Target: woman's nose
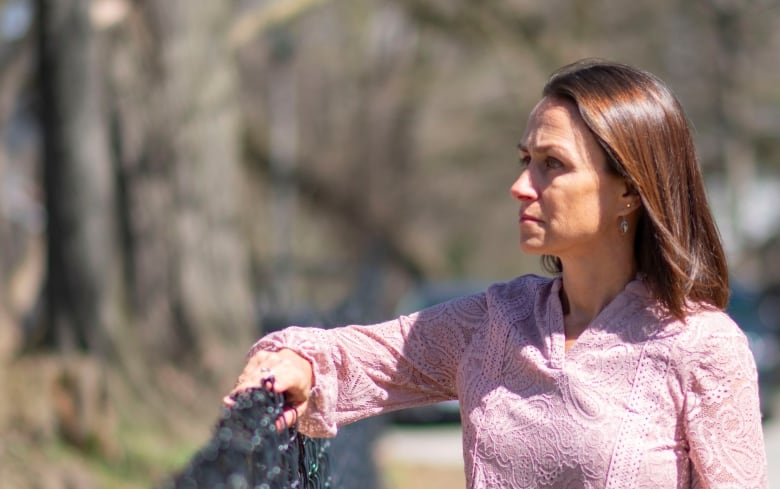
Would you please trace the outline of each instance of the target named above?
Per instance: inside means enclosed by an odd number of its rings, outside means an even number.
[[[525,168],[510,188],[510,192],[513,197],[518,200],[535,199],[536,194],[531,177],[531,173],[529,169]]]

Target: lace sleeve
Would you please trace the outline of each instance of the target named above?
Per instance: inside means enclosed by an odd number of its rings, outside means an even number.
[[[365,326],[348,326],[327,330],[315,328],[290,327],[262,338],[253,347],[250,354],[259,349],[275,350],[288,348],[307,358],[313,365],[315,385],[307,414],[301,418],[301,431],[311,436],[334,436],[339,426],[377,413],[457,398],[456,379],[461,354],[486,321],[484,293],[462,298],[387,322]]]
[[[737,487],[747,489],[767,487],[767,470],[759,404],[756,365],[745,336],[729,318],[721,313],[708,313],[689,326],[698,331],[694,341],[687,342],[680,356],[687,374],[685,404],[685,421],[692,465],[692,488]]]

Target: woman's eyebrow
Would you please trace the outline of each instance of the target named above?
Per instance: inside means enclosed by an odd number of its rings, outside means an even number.
[[[542,144],[534,147],[534,152],[551,152],[556,146],[553,144]],[[517,149],[523,152],[527,153],[531,152],[526,144],[520,141],[517,145]]]

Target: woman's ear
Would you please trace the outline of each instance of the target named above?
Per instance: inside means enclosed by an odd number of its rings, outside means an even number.
[[[642,203],[639,194],[633,185],[626,181],[624,191],[620,199],[621,206],[624,210],[620,214],[625,216],[629,215],[641,207]]]

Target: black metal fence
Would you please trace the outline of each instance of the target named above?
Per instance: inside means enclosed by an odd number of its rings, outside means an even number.
[[[281,415],[284,402],[283,395],[261,388],[257,388],[238,394],[234,407],[224,408],[210,441],[194,455],[186,467],[164,484],[163,489],[319,489],[333,487],[330,472],[328,440],[310,438],[300,434],[294,425],[278,432],[273,422]]]

